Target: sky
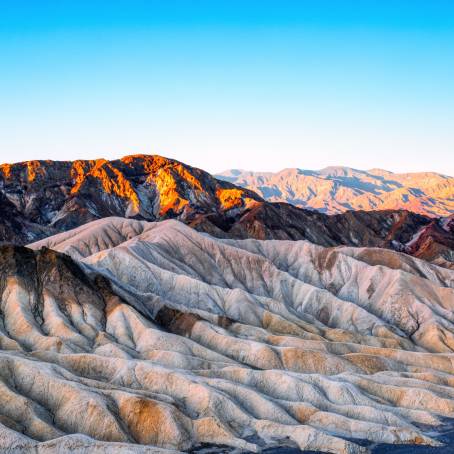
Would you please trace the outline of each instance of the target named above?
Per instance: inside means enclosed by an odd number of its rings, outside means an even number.
[[[394,171],[435,171],[454,176],[454,2],[450,0],[292,0],[105,0],[50,1],[0,0],[0,163],[36,159],[116,158],[133,153],[160,154],[215,172],[231,168],[274,171],[289,167],[319,169],[333,164],[365,169],[378,167]]]

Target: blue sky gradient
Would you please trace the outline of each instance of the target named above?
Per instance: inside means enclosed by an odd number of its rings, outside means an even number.
[[[454,175],[454,2],[441,0],[319,1],[154,0],[142,1],[50,1],[0,0],[0,162],[39,159],[113,158],[133,153],[160,153],[215,172],[231,167],[275,171],[285,167],[320,168],[329,165],[347,165],[359,168],[381,167],[397,171],[433,170]]]

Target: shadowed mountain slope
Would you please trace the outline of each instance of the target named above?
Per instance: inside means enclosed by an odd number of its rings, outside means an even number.
[[[218,228],[222,221],[217,214],[198,216],[188,223],[193,228],[220,238],[299,240],[304,239],[323,246],[335,246],[340,245],[378,247],[404,252],[447,268],[454,268],[454,215],[447,218],[433,219],[407,211],[352,211],[335,215],[326,215],[317,211],[305,210],[283,203],[256,203],[241,216],[229,225]]]

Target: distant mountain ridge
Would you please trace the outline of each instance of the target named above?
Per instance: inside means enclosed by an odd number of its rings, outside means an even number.
[[[177,219],[197,230],[219,238],[298,240],[307,239],[313,243],[328,247],[341,245],[388,248],[404,252],[449,268],[454,267],[454,217],[436,219],[406,210],[356,211],[330,215],[313,210],[302,209],[287,203],[266,201],[256,192],[216,178],[208,173],[175,160],[155,155],[134,155],[111,161],[105,159],[69,161],[33,161],[0,165],[0,242],[10,242],[22,245],[74,228],[95,220],[113,216],[148,221]]]
[[[286,202],[302,208],[311,208],[329,214],[336,214],[351,210],[374,210],[403,209],[431,217],[448,216],[454,213],[454,177],[431,172],[409,173],[395,173],[381,169],[361,170],[340,166],[338,167],[328,167],[318,171],[306,170],[295,168],[285,169],[279,172],[254,172],[234,169],[223,172],[216,177],[255,191],[265,199],[271,202]]]

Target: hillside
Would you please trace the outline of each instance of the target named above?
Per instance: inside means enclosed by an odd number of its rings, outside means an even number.
[[[430,436],[446,417],[454,417],[453,361],[454,337],[454,273],[402,254],[373,248],[326,248],[302,241],[219,240],[199,233],[175,220],[153,223],[109,217],[31,245],[34,250],[9,246],[0,247],[0,266],[2,302],[0,420],[3,428],[0,445],[42,448],[84,446],[86,451],[109,452],[129,446],[132,452],[156,452],[157,448],[189,452],[205,443],[256,452],[265,447],[286,446],[338,454],[368,453],[353,440],[365,439],[371,442],[438,445]]]

